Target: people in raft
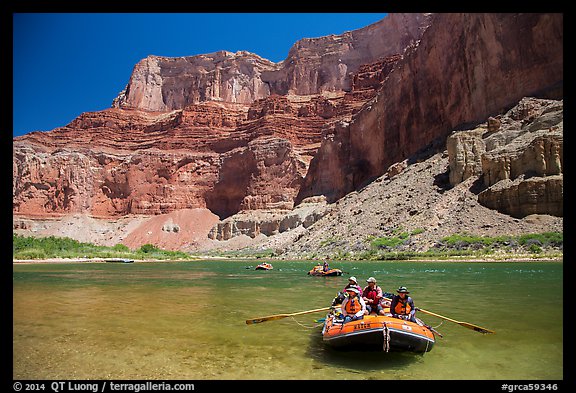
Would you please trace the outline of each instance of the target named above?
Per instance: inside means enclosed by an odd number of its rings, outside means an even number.
[[[363,290],[362,293],[362,298],[366,304],[366,315],[369,315],[372,311],[379,315],[385,315],[383,307],[381,303],[383,297],[383,293],[382,289],[378,286],[375,277],[370,277],[366,280],[368,284]]]
[[[360,290],[353,286],[346,289],[348,295],[344,299],[341,306],[341,310],[343,318],[343,323],[344,323],[356,320],[363,319],[366,311],[366,304],[360,295]]]
[[[362,288],[359,284],[358,286],[357,280],[355,276],[351,276],[348,280],[348,284],[344,287],[342,291],[338,292],[336,296],[333,300],[332,306],[342,304],[343,301],[346,296],[346,292],[348,288],[353,287],[357,289],[361,294],[362,292]]]
[[[394,295],[390,307],[390,311],[393,317],[402,319],[417,323],[415,316],[416,310],[413,300],[409,295],[408,297],[409,292],[406,287],[402,286],[397,289],[398,295]]]
[[[344,288],[342,292],[344,292],[345,293],[348,288],[353,287],[358,289],[361,294],[362,290],[362,287],[359,285],[355,276],[351,276],[348,280],[348,283]]]

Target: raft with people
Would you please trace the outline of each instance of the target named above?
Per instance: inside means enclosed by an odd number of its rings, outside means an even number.
[[[307,274],[313,276],[341,276],[343,273],[343,271],[339,269],[330,268],[329,265],[328,261],[326,261],[322,264],[318,264],[311,269]]]
[[[326,316],[322,330],[323,342],[333,348],[372,351],[382,351],[386,352],[403,351],[422,353],[429,352],[435,344],[435,337],[433,331],[422,322],[413,322],[388,316],[377,315],[373,314],[365,316],[361,319],[344,323],[343,319],[339,318],[340,308],[336,308]]]
[[[313,276],[341,276],[343,273],[343,271],[339,269],[332,268],[325,271],[323,270],[322,266],[315,266],[314,268],[310,270],[307,274]]]
[[[415,317],[415,308],[412,299],[406,296],[410,293],[406,287],[401,287],[397,290],[398,296],[383,292],[376,284],[376,280],[373,276],[367,279],[368,286],[362,291],[355,276],[351,276],[348,284],[334,299],[332,305],[334,307],[325,319],[322,334],[324,343],[339,349],[394,351],[404,351],[422,353],[430,351],[434,345],[435,341],[434,333],[439,334],[434,329]],[[376,299],[378,304],[371,303],[371,299]]]
[[[273,268],[272,264],[268,263],[261,263],[255,267],[255,270],[272,270]]]
[[[418,311],[451,322],[483,334],[494,334],[494,331],[466,322],[460,321],[414,306],[414,301],[407,295],[410,293],[406,287],[402,286],[396,291],[399,295],[394,295],[389,299],[390,293],[382,293],[377,299],[379,306],[367,307],[366,302],[371,300],[370,292],[380,292],[376,286],[376,280],[372,277],[366,280],[369,284],[362,292],[355,277],[350,277],[348,286],[335,297],[331,306],[327,307],[298,312],[279,314],[245,320],[247,325],[255,324],[329,310],[325,318],[315,322],[321,322],[322,329],[321,333],[323,343],[335,349],[342,350],[364,351],[409,352],[421,354],[431,351],[434,346],[436,336],[443,337],[436,329],[414,315]],[[345,295],[341,296],[343,291]]]

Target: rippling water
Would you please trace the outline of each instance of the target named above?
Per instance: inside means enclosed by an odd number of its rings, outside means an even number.
[[[563,266],[561,262],[495,263],[399,262],[334,262],[330,265],[350,273],[340,277],[311,277],[306,274],[315,263],[277,261],[272,271],[256,271],[254,261],[196,261],[192,262],[162,262],[55,264],[14,264],[13,269],[13,379],[191,379],[220,380],[325,379],[558,380],[563,378]],[[431,352],[423,354],[339,352],[323,346],[317,319],[325,316],[322,312],[246,326],[245,319],[283,313],[290,313],[329,306],[334,296],[346,284],[348,275],[355,275],[363,287],[368,276],[375,276],[383,290],[393,292],[400,285],[408,287],[417,306],[453,319],[471,323],[496,331],[495,335],[484,335],[450,322],[420,313],[419,317],[442,333]]]

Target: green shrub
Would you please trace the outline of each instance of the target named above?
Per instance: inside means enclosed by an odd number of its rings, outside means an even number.
[[[377,249],[382,248],[394,248],[404,243],[405,239],[400,237],[379,237],[381,238],[376,238],[371,241],[371,245],[372,247]]]
[[[532,253],[537,254],[542,252],[542,251],[541,247],[537,244],[536,243],[532,243],[528,248],[528,250]]]
[[[31,259],[43,259],[48,258],[45,251],[41,249],[33,248],[28,248],[30,249],[21,250],[13,254],[13,258],[22,260]]]
[[[143,244],[138,251],[139,252],[146,253],[146,254],[160,251],[161,250],[152,244]]]
[[[115,251],[124,252],[130,252],[130,250],[126,245],[119,243],[113,247],[111,248]]]

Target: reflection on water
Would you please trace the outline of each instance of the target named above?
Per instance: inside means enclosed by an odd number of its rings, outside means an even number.
[[[375,276],[384,291],[393,292],[400,284],[409,288],[417,306],[457,320],[470,322],[496,331],[496,335],[483,335],[455,324],[422,314],[421,318],[442,332],[431,352],[422,354],[339,351],[322,345],[321,326],[313,320],[324,317],[323,312],[246,326],[245,319],[326,307],[347,282],[347,277],[311,277],[306,274],[314,263],[278,261],[272,271],[246,270],[246,262],[170,262],[122,264],[60,264],[14,265],[13,272],[13,379],[391,379],[535,379],[563,379],[562,299],[543,294],[562,293],[562,263],[479,263],[341,262],[338,267],[356,276],[363,286],[367,277]]]

